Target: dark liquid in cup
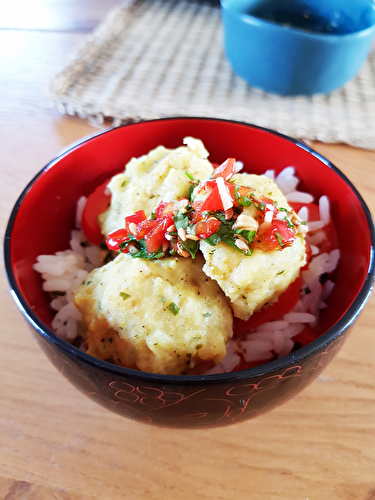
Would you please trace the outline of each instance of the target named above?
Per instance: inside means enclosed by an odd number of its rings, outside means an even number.
[[[288,27],[321,34],[344,34],[352,32],[339,13],[332,13],[332,17],[328,19],[324,17],[308,11],[287,10],[283,9],[271,8],[266,5],[264,6],[259,6],[249,11],[248,14],[266,21],[282,25]]]

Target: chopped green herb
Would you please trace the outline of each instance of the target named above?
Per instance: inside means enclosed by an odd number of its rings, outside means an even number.
[[[210,317],[211,315],[211,313],[207,312],[208,313],[203,313],[203,316],[206,317]]]
[[[276,232],[275,235],[278,242],[281,247],[285,246],[285,244],[279,232]]]
[[[181,247],[184,249],[182,250],[188,251],[193,259],[194,259],[199,249],[199,241],[198,241],[187,239],[185,242],[181,241],[180,240]]]
[[[163,304],[166,300],[166,299],[163,295],[159,295],[159,298]]]
[[[195,200],[194,199],[193,192],[195,187],[194,185],[190,185],[189,187],[188,198],[191,203]]]
[[[236,229],[235,232],[235,234],[239,234],[242,236],[250,243],[254,242],[254,240],[256,235],[256,231],[247,230],[243,229]]]
[[[156,214],[157,213],[153,212],[151,214],[151,220],[155,220],[156,218]]]
[[[263,212],[265,209],[265,204],[262,202],[258,203],[254,203],[255,208],[259,211]]]
[[[178,314],[179,310],[179,309],[175,303],[173,302],[171,302],[167,307],[167,308],[172,314],[176,316]]]
[[[284,270],[281,271],[276,274],[276,275],[280,275],[284,273]]]
[[[185,175],[191,180],[194,181],[194,178],[193,177],[189,172],[185,171]]]
[[[305,221],[301,221],[301,222],[302,225],[306,225],[308,223]]]
[[[101,302],[102,301],[98,300],[98,309],[101,310]]]
[[[201,344],[197,344],[196,346],[196,350],[198,350],[202,348],[203,346],[203,344],[199,343]]]
[[[204,239],[208,244],[212,246],[216,246],[219,242],[221,239],[220,235],[217,232],[215,233],[209,237]]]
[[[188,228],[189,220],[189,216],[180,212],[176,215],[173,218],[177,232],[178,230],[178,229],[182,228],[186,230]]]
[[[232,229],[233,223],[233,219],[227,220],[225,219],[225,215],[220,213],[213,213],[217,219],[221,221],[221,223],[216,232],[208,238],[204,239],[208,244],[212,246],[216,246],[220,241],[222,241],[233,248],[237,251],[248,256],[253,254],[252,249],[246,254],[236,246],[235,241],[235,234]]]
[[[280,207],[279,210],[284,212],[288,212],[288,210],[286,208]]]
[[[130,295],[124,292],[120,292],[119,294],[123,299],[124,300],[125,300],[131,297]]]
[[[122,252],[132,242],[136,247],[136,251],[132,252],[129,252],[128,256],[129,254],[133,258],[152,259],[156,259],[160,258],[164,256],[164,252],[162,251],[161,247],[155,252],[151,254],[148,253],[146,249],[146,244],[143,238],[137,241],[134,235],[129,234],[129,240],[120,243],[119,246]]]
[[[121,187],[124,187],[126,184],[126,180],[123,180],[122,184],[121,182]]]
[[[245,194],[238,199],[238,203],[243,206],[246,207],[247,207],[251,206],[253,202],[251,198],[248,198]]]
[[[286,215],[284,219],[287,223],[287,227],[292,228],[294,227],[292,223],[290,221]]]

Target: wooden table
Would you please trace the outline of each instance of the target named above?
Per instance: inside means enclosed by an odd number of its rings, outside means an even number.
[[[34,342],[8,290],[3,264],[1,262],[0,309],[0,500],[59,500],[120,499],[181,500],[199,499],[273,500],[375,500],[375,296],[370,300],[343,349],[321,376],[302,393],[273,412],[244,423],[224,428],[194,431],[161,429],[127,420],[102,408],[82,395],[59,374]],[[72,53],[84,40],[88,33],[104,16],[115,0],[20,0],[0,4],[0,99],[1,225],[4,230],[12,206],[28,181],[66,145],[97,130],[75,117],[63,116],[49,108],[43,96],[43,88],[50,76],[64,65]],[[375,152],[339,145],[317,144],[313,146],[340,168],[356,185],[371,209],[375,213]]]

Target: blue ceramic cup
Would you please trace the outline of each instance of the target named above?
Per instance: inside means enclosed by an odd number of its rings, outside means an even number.
[[[221,5],[224,33],[224,44],[226,55],[236,73],[253,86],[268,92],[284,95],[309,95],[317,93],[327,93],[342,86],[357,74],[369,53],[375,33],[375,1],[368,0],[221,0]]]

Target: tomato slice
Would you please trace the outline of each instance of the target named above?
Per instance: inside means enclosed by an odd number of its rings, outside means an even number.
[[[156,252],[160,248],[163,243],[168,242],[165,238],[166,231],[168,227],[174,223],[172,216],[168,214],[164,216],[162,220],[158,222],[157,226],[156,226],[147,234],[146,234],[144,238],[146,242],[146,249],[149,254]]]
[[[229,179],[234,175],[235,171],[235,166],[236,160],[233,158],[228,158],[228,159],[215,169],[212,175],[211,174],[211,179],[215,179],[219,177],[221,177],[225,180]]]
[[[103,240],[103,235],[97,219],[97,217],[108,209],[111,199],[111,195],[106,194],[106,190],[110,179],[99,186],[88,196],[82,215],[82,229],[88,241],[94,245],[99,245]]]
[[[278,301],[268,307],[265,307],[254,313],[246,322],[237,318],[234,318],[234,333],[238,335],[242,335],[250,329],[255,328],[264,323],[277,320],[292,309],[300,298],[300,291],[303,283],[301,273],[294,282],[279,296]]]
[[[219,220],[213,217],[210,217],[210,218],[200,221],[196,224],[195,229],[196,236],[201,239],[205,239],[210,237],[210,236],[216,232],[221,223]]]

